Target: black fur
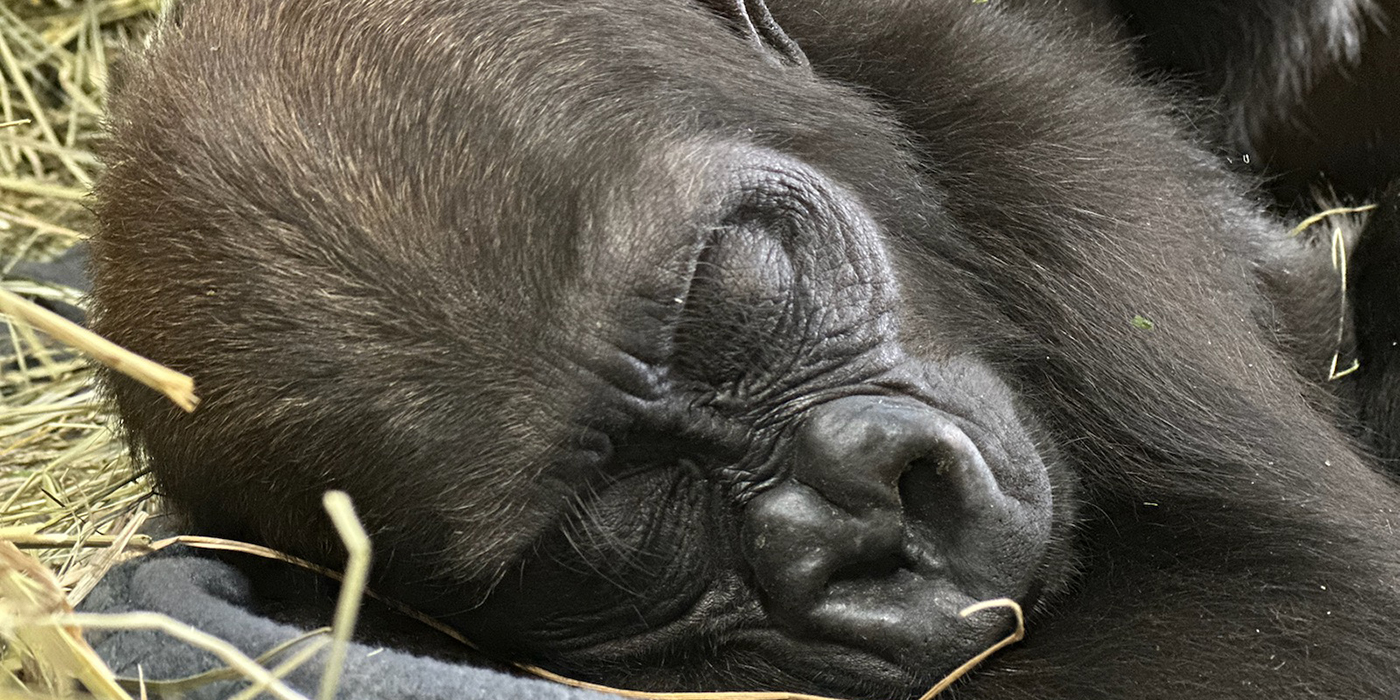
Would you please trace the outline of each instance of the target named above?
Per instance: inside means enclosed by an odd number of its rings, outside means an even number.
[[[1289,0],[1240,0],[1224,3],[1207,0],[1112,0],[1126,22],[1118,25],[1139,47],[1140,64],[1189,85],[1213,107],[1199,120],[1221,133],[1221,153],[1245,169],[1267,175],[1267,189],[1287,207],[1315,207],[1314,190],[1363,199],[1400,171],[1400,93],[1393,88],[1400,69],[1400,37],[1395,30],[1400,14],[1400,0],[1340,0],[1321,2]]]
[[[1229,133],[1238,144],[1247,146],[1260,139],[1271,123],[1288,118],[1299,109],[1317,78],[1338,66],[1359,61],[1367,39],[1367,17],[1382,17],[1380,6],[1391,0],[1340,0],[1324,2],[1289,0],[1241,0],[1231,3],[1192,0],[1164,3],[1147,0],[1113,0],[1125,15],[1129,32],[1140,37],[1143,57],[1148,64],[1179,73],[1199,83],[1210,94],[1221,95],[1221,109],[1228,117]]]
[[[379,549],[378,587],[448,620],[496,652],[591,680],[644,689],[778,689],[875,698],[914,695],[1008,630],[1005,613],[956,618],[967,601],[1010,594],[1031,608],[1030,637],[993,658],[955,691],[973,698],[1394,697],[1400,690],[1400,492],[1335,424],[1332,401],[1311,368],[1330,322],[1283,306],[1315,289],[1339,302],[1316,252],[1296,243],[1179,121],[1169,96],[1139,80],[1108,5],[887,0],[591,1],[185,0],[114,94],[93,255],[97,330],[195,377],[206,403],[190,416],[118,376],[109,381],[132,441],[171,498],[205,529],[332,561],[335,542],[317,512],[325,488],[350,491]],[[1394,285],[1357,272],[1360,348],[1394,330]],[[1352,3],[1271,3],[1330,17]],[[1366,411],[1371,429],[1393,434],[1393,413]],[[1393,405],[1395,393],[1377,382],[1366,406]]]
[[[1396,311],[1400,302],[1400,180],[1382,197],[1375,215],[1354,249],[1349,273],[1350,301],[1354,308],[1358,370],[1354,377],[1349,377],[1346,386],[1354,394],[1352,403],[1367,441],[1391,472],[1400,478],[1400,314]]]

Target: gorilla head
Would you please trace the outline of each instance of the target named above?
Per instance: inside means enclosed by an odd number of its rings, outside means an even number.
[[[1006,8],[960,2],[770,2],[789,39],[761,3],[610,1],[461,2],[186,0],[118,81],[94,242],[96,327],[122,344],[197,377],[205,406],[187,417],[127,380],[109,380],[130,438],[172,500],[205,529],[328,561],[337,549],[316,505],[326,488],[349,491],[378,545],[380,589],[447,620],[495,651],[588,679],[645,689],[781,689],[884,698],[917,692],[1009,632],[1009,613],[957,614],[973,601],[1008,596],[1035,610],[1034,635],[968,686],[978,697],[1167,697],[1248,680],[1248,694],[1307,686],[1327,696],[1369,697],[1398,683],[1386,622],[1400,612],[1394,489],[1365,465],[1312,401],[1323,401],[1277,349],[1271,303],[1256,290],[1252,258],[1281,230],[1256,212],[1230,177],[1184,137],[1158,95],[1131,80],[1124,55],[1051,4]]]

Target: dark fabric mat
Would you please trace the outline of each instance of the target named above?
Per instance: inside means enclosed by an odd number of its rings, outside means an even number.
[[[109,613],[144,611],[162,613],[224,640],[254,657],[315,627],[329,625],[329,617],[302,627],[277,621],[261,613],[255,587],[244,572],[223,560],[177,551],[144,557],[114,569],[83,603],[82,611]],[[602,700],[611,696],[569,688],[535,679],[515,676],[468,662],[437,658],[358,641],[350,648],[337,697],[371,700],[395,698],[474,700]],[[153,631],[90,632],[88,636],[94,647],[119,676],[136,678],[139,668],[147,680],[184,678],[224,665],[211,655]],[[285,678],[288,685],[314,698],[325,656],[325,652]],[[210,685],[183,696],[192,700],[227,698],[245,684],[231,681]],[[424,629],[425,639],[437,634]],[[375,613],[370,613],[369,624],[374,625]],[[303,617],[320,616],[303,611]],[[286,608],[285,600],[275,605]]]

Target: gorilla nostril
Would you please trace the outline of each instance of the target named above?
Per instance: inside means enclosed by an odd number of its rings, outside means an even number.
[[[811,485],[838,505],[854,513],[874,509],[899,507],[898,483],[913,461],[921,460],[937,447],[939,437],[931,419],[939,417],[931,408],[908,399],[861,395],[837,400],[816,408],[798,433],[793,459],[793,475],[797,480]]]
[[[901,504],[908,516],[917,522],[926,523],[944,508],[928,503],[930,496],[936,496],[946,491],[946,484],[942,483],[949,470],[947,460],[941,457],[926,457],[911,462],[898,482],[897,487]]]
[[[954,528],[970,509],[992,507],[991,502],[998,499],[1000,489],[976,448],[964,437],[948,435],[936,451],[910,463],[898,483],[899,498],[906,515],[917,530],[921,526],[936,526],[945,531]]]

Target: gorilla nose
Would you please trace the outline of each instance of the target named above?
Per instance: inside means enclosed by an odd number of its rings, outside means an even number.
[[[746,508],[749,550],[760,584],[771,596],[804,607],[813,601],[834,575],[859,571],[865,564],[872,569],[912,563],[904,561],[906,518],[899,485],[910,470],[938,470],[944,461],[968,458],[975,448],[949,419],[923,404],[904,398],[862,396],[839,399],[817,407],[798,430],[792,452],[789,479],[759,496]]]
[[[962,647],[987,632],[956,626],[956,611],[980,599],[1014,594],[1024,574],[1020,561],[1010,567],[987,552],[1007,553],[1007,543],[1025,535],[1025,505],[1003,494],[981,451],[950,416],[912,399],[864,396],[839,399],[817,407],[798,430],[786,479],[755,497],[744,509],[745,551],[770,614],[781,624],[807,634],[851,640],[888,641],[891,648],[909,644],[937,657],[936,647]]]

